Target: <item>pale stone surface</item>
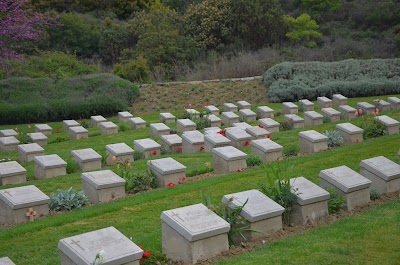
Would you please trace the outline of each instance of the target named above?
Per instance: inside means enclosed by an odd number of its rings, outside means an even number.
[[[323,115],[320,114],[315,111],[305,111],[304,114],[304,126],[306,127],[310,127],[319,125],[323,124]]]
[[[259,119],[268,118],[273,118],[274,116],[274,110],[270,108],[267,106],[260,106],[258,107],[257,108],[257,113],[259,117]]]
[[[101,122],[99,126],[100,128],[101,135],[117,134],[118,132],[118,127],[115,123],[111,122],[104,121],[106,122]]]
[[[238,115],[233,112],[223,112],[221,116],[222,118],[222,123],[227,126],[230,126],[234,124],[232,123],[238,123],[240,119]]]
[[[380,156],[360,161],[360,174],[372,181],[371,189],[376,189],[382,194],[398,191],[400,190],[400,165],[390,160],[383,156]]]
[[[41,191],[35,186],[29,185],[25,186],[0,190],[0,224],[12,225],[29,221],[29,217],[26,216],[26,213],[30,207],[37,212],[33,219],[38,219],[41,215],[45,216],[48,215],[49,211],[48,205],[49,201],[49,197]]]
[[[115,199],[123,198],[125,195],[125,185],[126,181],[122,178],[110,170],[103,170],[99,171],[87,172],[81,174],[82,183],[82,187],[85,194],[88,198],[91,203],[95,204],[108,202],[110,198]]]
[[[230,208],[234,209],[245,204],[240,214],[247,222],[243,225],[249,227],[247,228],[257,231],[244,234],[246,240],[251,240],[260,237],[264,237],[282,229],[282,218],[281,216],[285,209],[277,203],[258,190],[249,190],[232,194],[224,195],[222,199],[222,203],[227,203]],[[275,217],[279,217],[280,223],[279,221],[273,226],[269,225],[268,220]]]
[[[387,130],[389,135],[398,134],[399,134],[399,126],[400,122],[388,116],[384,115],[380,116],[378,116],[376,117],[377,121],[384,125],[385,126]]]
[[[163,123],[175,123],[176,119],[176,117],[170,113],[160,113],[160,121]]]
[[[101,169],[101,164],[102,156],[96,152],[96,151],[91,148],[86,148],[88,149],[73,150],[72,149],[71,154],[74,160],[78,162],[80,168],[83,172],[97,170],[97,169]]]
[[[218,108],[212,105],[208,105],[210,106],[205,106],[205,110],[209,112],[210,114],[218,116],[220,111]]]
[[[36,143],[41,146],[47,145],[48,139],[46,135],[40,132],[36,132],[38,133],[29,133],[27,134],[29,138],[30,142],[35,143]]]
[[[88,138],[88,130],[82,126],[74,126],[69,128],[70,139],[73,140],[77,140],[84,139]]]
[[[196,130],[194,131],[188,131],[183,133],[182,136],[182,152],[185,153],[193,153],[200,152],[204,151],[204,135],[200,132]]]
[[[0,137],[5,137],[12,136],[17,137],[18,135],[18,134],[15,130],[11,129],[3,129],[5,130],[0,130]]]
[[[394,109],[399,109],[400,107],[400,99],[397,97],[388,97],[388,101],[391,105],[391,108]]]
[[[298,106],[295,104],[291,102],[284,102],[282,103],[283,109],[283,113],[286,114],[297,114],[298,112]]]
[[[302,107],[304,112],[307,111],[313,111],[314,109],[314,103],[307,99],[301,99],[303,100],[299,100],[299,103]]]
[[[150,134],[152,138],[158,138],[162,135],[166,135],[170,134],[170,129],[166,124],[162,123],[153,123],[151,124],[150,125]]]
[[[115,143],[117,144],[112,144],[106,145],[106,146],[107,165],[113,165],[117,163],[123,163],[127,161],[133,162],[134,160],[133,156],[134,152],[134,150],[126,144],[124,143]],[[112,158],[115,157],[115,159]]]
[[[30,144],[26,144],[18,145],[19,159],[20,162],[28,162],[32,161],[35,156],[39,156],[44,155],[44,150],[41,146],[36,143],[32,143]]]
[[[221,126],[221,122],[222,120],[218,117],[216,115],[210,114],[212,115],[207,115],[206,120],[207,118],[210,122],[210,126],[213,127],[219,127]]]
[[[294,130],[295,129],[300,129],[304,128],[304,119],[299,116],[295,114],[285,114],[284,116],[284,120],[287,121],[292,121]]]
[[[244,109],[251,109],[251,104],[246,101],[238,101],[236,102],[239,109],[239,110]]]
[[[364,115],[365,114],[372,114],[372,112],[374,112],[376,108],[375,107],[375,106],[367,102],[358,102],[357,105],[358,108],[362,109]]]
[[[299,177],[290,179],[290,184],[292,189],[292,193],[296,194],[296,203],[292,209],[291,216],[291,221],[295,223],[301,223],[305,224],[309,221],[317,220],[327,215],[328,215],[328,201],[330,196],[328,192],[312,182],[307,179],[303,177]]]
[[[212,149],[214,165],[214,172],[218,174],[223,173],[235,172],[235,171],[247,168],[246,157],[247,159],[247,154],[234,147],[230,146],[222,147]]]
[[[170,183],[174,183],[172,184],[178,185],[181,179],[186,177],[186,167],[177,161],[172,158],[164,158],[160,159],[148,161],[147,165],[152,172],[154,172],[157,178],[157,183],[158,187],[166,187]]]
[[[232,103],[224,103],[224,112],[236,112],[238,111],[238,107]]]
[[[6,137],[0,137],[0,152],[3,152],[16,151],[20,142],[18,139],[13,136],[10,136]]]
[[[246,128],[251,128],[252,126],[245,122],[241,122],[232,124],[234,126],[232,127],[238,128],[244,130],[248,129]]]
[[[306,153],[314,153],[326,150],[328,149],[328,137],[314,130],[310,130],[308,131],[304,131],[299,133],[300,147],[301,152]]]
[[[334,109],[329,107],[330,108],[321,108],[321,111],[324,117],[325,116],[328,120],[330,122],[336,122],[340,120],[341,114],[340,112]]]
[[[134,118],[129,118],[128,120],[131,126],[131,129],[141,129],[146,128],[146,123],[142,118],[138,117],[132,117]]]
[[[185,111],[190,117],[194,117],[199,118],[200,116],[200,112],[194,109],[186,109]]]
[[[343,119],[353,119],[357,116],[355,114],[357,110],[354,108],[350,106],[346,105],[341,105],[339,106],[339,110],[341,113],[341,117],[342,115]]]
[[[161,145],[151,139],[141,139],[139,140],[134,140],[134,150],[137,152],[141,152],[144,154],[145,158],[149,158],[153,156],[160,156],[161,152]]]
[[[182,139],[179,135],[175,134],[170,134],[172,135],[163,135],[160,137],[161,141],[161,145],[165,153],[171,153],[173,154],[182,153]]]
[[[226,130],[226,137],[231,140],[232,146],[239,148],[247,146],[250,146],[250,143],[252,139],[252,136],[245,131],[239,128],[231,128],[233,129]]]
[[[52,128],[47,124],[36,124],[35,126],[35,130],[36,132],[40,132],[47,136],[47,135],[51,135],[52,133]]]
[[[182,133],[186,131],[191,131],[196,130],[196,123],[189,119],[178,119],[177,121],[177,125],[176,130],[178,133]]]
[[[252,153],[255,155],[259,156],[264,162],[265,163],[273,162],[279,160],[283,158],[282,152],[283,148],[282,146],[269,139],[258,139],[260,140],[255,140],[251,141]]]
[[[253,127],[246,128],[245,132],[246,131],[249,135],[251,135],[253,140],[258,139],[263,139],[267,138],[270,134],[270,132],[265,129],[260,127],[261,126],[251,126]]]
[[[174,261],[179,261],[193,264],[200,260],[204,260],[212,257],[220,253],[229,249],[227,233],[230,229],[230,225],[220,217],[202,204],[197,204],[162,212],[161,216],[162,222],[162,245],[163,253]]]
[[[53,154],[53,155],[36,156],[34,157],[35,167],[35,177],[39,179],[46,178],[50,178],[52,177],[66,175],[66,169],[67,163],[57,155]]]
[[[340,134],[344,140],[345,143],[348,144],[363,142],[363,134],[364,130],[350,123],[342,123],[336,125],[336,129]]]
[[[326,97],[317,97],[317,102],[319,106],[321,109],[324,108],[331,108],[332,106],[332,100]]]
[[[248,122],[255,121],[256,119],[256,113],[249,109],[241,109],[239,112],[239,116],[241,121]]]
[[[81,125],[76,121],[74,120],[63,120],[63,129],[65,132],[69,132],[70,127],[79,126]]]
[[[0,258],[0,265],[14,265],[16,264],[12,262],[11,259],[10,259],[7,257],[2,257],[4,258]]]
[[[120,232],[113,227],[106,228],[86,233],[62,239],[58,243],[58,247],[61,259],[61,265],[92,265],[97,254],[103,250],[106,254],[103,264],[122,265],[139,265],[139,261],[143,254],[143,250]]]
[[[323,170],[320,173],[320,186],[325,189],[329,188],[333,188],[337,191],[339,195],[345,196],[346,199],[345,208],[350,211],[351,210],[358,206],[362,206],[368,204],[370,200],[370,194],[369,189],[372,182],[358,173],[346,166],[341,166],[337,167]],[[363,192],[357,192],[358,191],[365,191]]]
[[[0,163],[0,186],[10,185],[15,184],[26,182],[26,172],[28,171],[17,162],[15,161],[8,161],[10,162],[6,162]]]
[[[266,118],[262,119],[259,119],[258,121],[263,127],[265,129],[272,133],[277,132],[279,132],[279,128],[280,124],[274,120],[270,118]]]
[[[131,118],[133,118],[133,115],[129,112],[125,111],[123,112],[118,112],[118,118],[120,122],[126,122]]]
[[[332,98],[332,101],[334,106],[347,105],[347,97],[344,96],[340,94],[334,94]]]
[[[100,115],[94,115],[96,116],[91,116],[91,123],[92,127],[99,127],[102,122],[106,122],[107,120],[107,119]]]
[[[392,106],[390,103],[384,100],[379,100],[376,102],[376,106],[379,110],[380,111],[387,111],[391,110]]]
[[[231,145],[231,140],[220,134],[214,133],[216,134],[206,134],[204,137],[204,143],[205,151],[207,152],[211,152],[213,148],[227,146]]]
[[[219,126],[215,127],[211,127],[207,128],[204,129],[204,133],[205,135],[218,133],[222,130],[219,127]]]

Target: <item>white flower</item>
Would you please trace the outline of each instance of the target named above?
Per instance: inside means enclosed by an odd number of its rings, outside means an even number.
[[[99,265],[103,264],[104,260],[105,262],[106,256],[106,252],[103,250],[100,251],[100,252],[96,254],[96,256],[95,260],[94,265]]]

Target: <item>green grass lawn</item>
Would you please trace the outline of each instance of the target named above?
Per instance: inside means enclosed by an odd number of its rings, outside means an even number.
[[[36,222],[18,225],[13,227],[0,229],[0,256],[8,256],[17,264],[59,264],[57,245],[59,239],[110,226],[114,226],[127,236],[132,237],[134,242],[152,251],[161,250],[161,226],[160,215],[163,210],[199,203],[201,199],[201,191],[210,191],[215,198],[220,198],[225,194],[257,188],[257,184],[266,179],[267,165],[247,170],[241,173],[235,173],[188,183],[173,188],[159,189],[135,195],[106,204],[93,206],[63,214],[51,216]],[[297,157],[289,160],[293,167],[293,171],[287,173],[291,177],[303,176],[319,184],[319,171],[344,164],[359,172],[360,160],[380,155],[384,155],[390,159],[398,162],[397,153],[400,147],[400,136],[394,135],[366,141],[362,143],[342,147],[311,155]],[[63,132],[49,136],[49,143],[45,148],[45,154],[57,154],[66,160],[70,159],[72,150],[90,147],[104,155],[106,144],[124,142],[132,146],[133,140],[149,137],[149,129],[121,132],[116,135],[100,136],[98,128],[90,128],[90,137],[84,140],[74,141],[54,142],[57,137],[69,137]],[[33,180],[33,162],[21,164],[28,169],[28,182],[17,186],[33,184],[47,194],[55,191],[59,188],[65,189],[72,187],[81,190],[80,172],[45,180]],[[171,156],[186,166],[189,176],[206,170],[206,163],[213,161],[210,153],[200,154],[180,154]],[[339,261],[342,254],[342,246],[335,246],[338,238],[330,236],[334,233],[328,231],[319,242],[327,242],[326,248],[333,244],[331,256],[332,260],[317,262],[327,264]],[[292,144],[298,145],[298,129],[272,134],[273,140],[285,147]],[[381,237],[396,237],[395,229],[380,229],[382,224],[374,220],[371,225],[375,225]],[[346,237],[347,230],[335,224],[323,229],[336,229],[344,236],[343,240],[346,244],[353,245],[354,236]],[[289,239],[272,245],[266,250],[262,249],[243,256],[252,256],[257,260],[258,256],[271,250],[275,244],[292,244]],[[358,257],[366,258],[370,253],[369,248],[361,249],[359,255],[354,255],[354,264],[365,264],[364,260]],[[370,228],[364,225],[352,225],[353,221],[344,221],[349,223],[356,234],[368,234]],[[321,132],[335,128],[335,124],[328,123],[311,128]],[[158,122],[158,113],[151,113],[140,116],[148,122]],[[387,212],[398,210],[399,202],[388,203],[376,210],[387,207]],[[138,170],[146,170],[146,160],[137,160],[132,165]],[[384,240],[379,247],[390,250],[396,241]],[[295,255],[307,257],[308,250],[292,248]],[[400,110],[384,113],[400,121]],[[17,153],[0,153],[0,159],[6,157],[17,159]],[[348,100],[353,107],[359,101],[371,102],[373,98]],[[394,228],[398,227],[399,215],[397,211],[397,222],[388,222]],[[54,128],[62,128],[62,123],[49,123]],[[27,125],[18,125],[19,131],[27,131]],[[281,104],[267,104],[276,110],[280,108]],[[17,127],[16,125],[0,126],[0,129]],[[307,263],[306,257],[296,263]],[[317,245],[315,250],[309,252],[314,254],[319,250]],[[264,264],[257,261],[248,264]],[[376,209],[369,211],[366,215],[375,215],[370,213]],[[275,162],[279,166],[285,162]],[[248,146],[244,151],[250,153]],[[109,120],[118,121],[115,117]],[[266,258],[260,256],[259,261]],[[316,243],[307,241],[311,245]],[[311,235],[318,232],[309,232]]]

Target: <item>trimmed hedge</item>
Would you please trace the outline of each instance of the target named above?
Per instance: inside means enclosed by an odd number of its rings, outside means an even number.
[[[13,78],[0,80],[0,124],[12,124],[40,122],[61,121],[64,119],[75,119],[88,118],[92,115],[100,115],[109,116],[127,108],[139,94],[139,88],[129,81],[120,78],[111,74],[95,74],[59,80],[58,81],[48,78]]]
[[[293,63],[288,62],[279,64],[272,67],[264,74],[263,79],[264,84],[269,88],[268,95],[271,102],[295,101],[306,98],[314,101],[319,96],[324,96],[331,97],[334,93],[339,93],[349,97],[356,97],[380,95],[395,94],[400,94],[400,59],[374,59],[372,60],[347,60],[329,63],[323,62],[315,62]]]

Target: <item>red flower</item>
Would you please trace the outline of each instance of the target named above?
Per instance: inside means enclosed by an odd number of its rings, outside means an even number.
[[[265,128],[260,124],[258,124],[258,127],[263,128]]]
[[[363,112],[362,109],[358,109],[358,114],[361,116]]]
[[[111,202],[115,199],[112,198],[109,198],[108,201]]]
[[[56,128],[56,133],[60,133],[60,128]]]
[[[356,143],[359,143],[359,139],[356,139]]]
[[[245,146],[250,146],[250,141],[246,141],[245,144]]]
[[[155,149],[152,153],[153,155],[157,155],[157,151]]]
[[[271,135],[268,135],[267,138],[270,139],[271,139]]]
[[[178,151],[182,151],[183,147],[182,149],[182,146],[179,146],[178,149]]]
[[[237,172],[243,172],[243,170],[241,169],[237,169]]]
[[[171,188],[169,187],[174,187],[177,185],[171,182],[167,184],[167,187]]]
[[[143,253],[143,257],[146,258],[150,257],[151,255],[152,254],[148,251],[146,251]]]
[[[31,126],[30,125],[26,126],[29,128],[27,129],[31,129]]]
[[[200,151],[203,151],[204,149],[204,147],[202,145],[200,148]]]
[[[201,110],[204,106],[202,105],[200,105]]]
[[[179,183],[181,184],[185,182],[187,180],[185,179],[187,178],[183,177],[179,179]]]
[[[222,135],[225,136],[226,136],[226,131],[225,130],[221,130],[218,132],[217,133]]]
[[[142,249],[143,249],[143,248],[140,244],[138,247]]]
[[[210,104],[207,102],[206,101],[205,106],[208,106]]]

